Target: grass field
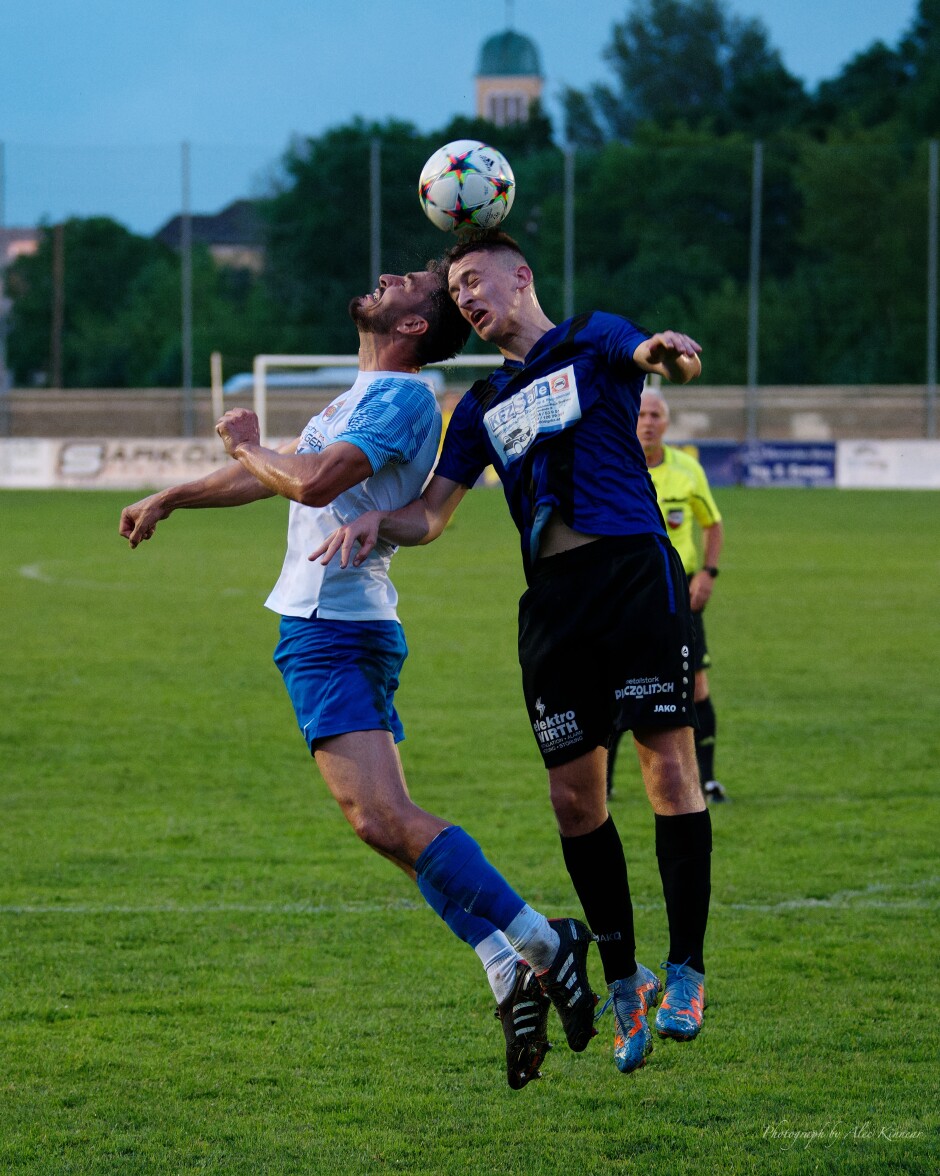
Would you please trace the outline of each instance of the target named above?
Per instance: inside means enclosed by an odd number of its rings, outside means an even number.
[[[424,908],[412,884],[349,832],[311,765],[271,658],[277,620],[260,606],[280,564],[286,511],[279,500],[230,511],[179,512],[135,553],[116,534],[123,493],[0,493],[2,613],[0,891],[0,1171],[16,1173],[653,1173],[921,1173],[938,1170],[938,983],[938,659],[939,497],[926,493],[722,490],[728,542],[708,620],[719,731],[718,770],[733,802],[714,809],[714,895],[707,953],[710,1007],[695,1043],[658,1043],[646,1069],[624,1078],[613,1067],[610,1022],[583,1056],[558,1042],[539,1082],[516,1094],[505,1085],[501,1034],[479,961]],[[520,560],[499,492],[472,494],[439,544],[397,556],[396,575],[411,652],[398,702],[409,734],[401,752],[416,800],[467,827],[526,898],[552,916],[574,911],[538,757],[521,705],[514,643]],[[641,961],[658,966],[667,946],[650,813],[625,744],[612,807],[630,862]]]

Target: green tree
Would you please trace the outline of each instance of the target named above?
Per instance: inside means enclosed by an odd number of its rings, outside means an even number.
[[[629,140],[644,121],[665,129],[682,124],[692,127],[708,126],[721,135],[741,130],[762,136],[783,127],[796,125],[806,115],[807,99],[802,84],[786,70],[761,21],[732,16],[720,0],[634,0],[632,11],[612,28],[612,41],[603,56],[615,75],[615,85],[596,84],[586,93],[568,88],[563,94],[566,139],[580,145],[594,145],[601,139]]]
[[[113,316],[93,318],[84,324],[75,342],[78,357],[73,383],[79,386],[126,387],[162,387],[179,385],[182,365],[182,352],[179,260],[175,255],[158,259],[143,269],[128,286],[120,309]],[[206,248],[198,245],[193,252],[193,341],[194,383],[205,386],[209,384],[211,351],[221,350],[230,373],[250,367],[255,353],[292,350],[291,339],[278,320],[274,306],[259,282],[250,273],[217,266]]]
[[[899,46],[899,54],[911,81],[904,92],[901,107],[902,117],[911,130],[918,134],[933,137],[940,135],[940,0],[920,0],[912,27]]]
[[[913,148],[880,131],[831,136],[827,144],[805,142],[797,167],[797,179],[806,205],[798,240],[799,260],[793,283],[793,298],[801,298],[805,311],[799,337],[789,340],[800,357],[799,367],[791,367],[793,382],[848,383],[915,383],[924,380],[924,355],[926,216],[926,144]]]
[[[853,58],[836,78],[820,83],[815,100],[815,118],[822,131],[840,125],[870,128],[895,119],[900,111],[902,96],[909,83],[909,72],[899,53],[879,41]]]
[[[80,386],[79,373],[83,360],[81,336],[95,321],[112,319],[119,311],[130,283],[149,264],[170,258],[170,250],[152,239],[139,237],[109,218],[69,219],[63,226],[64,258],[63,299],[63,382],[68,386]],[[16,383],[29,384],[43,378],[49,367],[53,295],[53,233],[46,228],[36,254],[17,259],[8,269],[5,282],[13,302],[12,327],[9,342],[9,361]]]
[[[71,219],[64,227],[64,268],[63,381],[66,387],[178,386],[181,378],[181,288],[179,255],[153,239],[137,236],[107,218]],[[252,356],[260,351],[296,350],[297,339],[279,317],[265,288],[252,273],[217,266],[204,246],[193,251],[193,323],[194,377],[197,383],[208,384],[210,351],[222,350],[231,366],[250,366]],[[52,306],[52,234],[47,232],[36,255],[18,259],[6,275],[14,306],[9,348],[10,363],[18,384],[34,383],[36,374],[48,372]]]

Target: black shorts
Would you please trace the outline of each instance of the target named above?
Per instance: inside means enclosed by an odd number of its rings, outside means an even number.
[[[692,632],[687,579],[676,551],[667,540],[651,535],[602,538],[578,548],[537,561],[519,607],[519,654],[527,712],[546,767],[560,766],[608,742],[613,731],[651,727],[673,728],[696,725],[693,697]]]

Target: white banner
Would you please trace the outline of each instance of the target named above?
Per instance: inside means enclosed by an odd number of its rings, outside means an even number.
[[[836,449],[836,486],[843,488],[940,489],[940,441],[920,440],[894,441],[860,441],[838,441]]]
[[[18,439],[0,441],[0,486],[7,488],[57,488],[158,489],[207,475],[229,461],[218,438],[202,439],[130,439],[82,440]]]

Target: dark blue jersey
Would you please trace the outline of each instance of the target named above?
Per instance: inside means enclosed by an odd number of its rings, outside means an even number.
[[[554,510],[572,530],[594,535],[666,534],[636,427],[645,373],[633,362],[633,352],[649,335],[627,319],[597,312],[572,318],[546,332],[521,363],[509,360],[485,379],[477,382],[461,399],[448,426],[436,473],[460,484],[472,487],[487,466],[493,464],[502,482],[512,518],[521,534],[523,558],[527,571],[536,555],[541,527]]]

